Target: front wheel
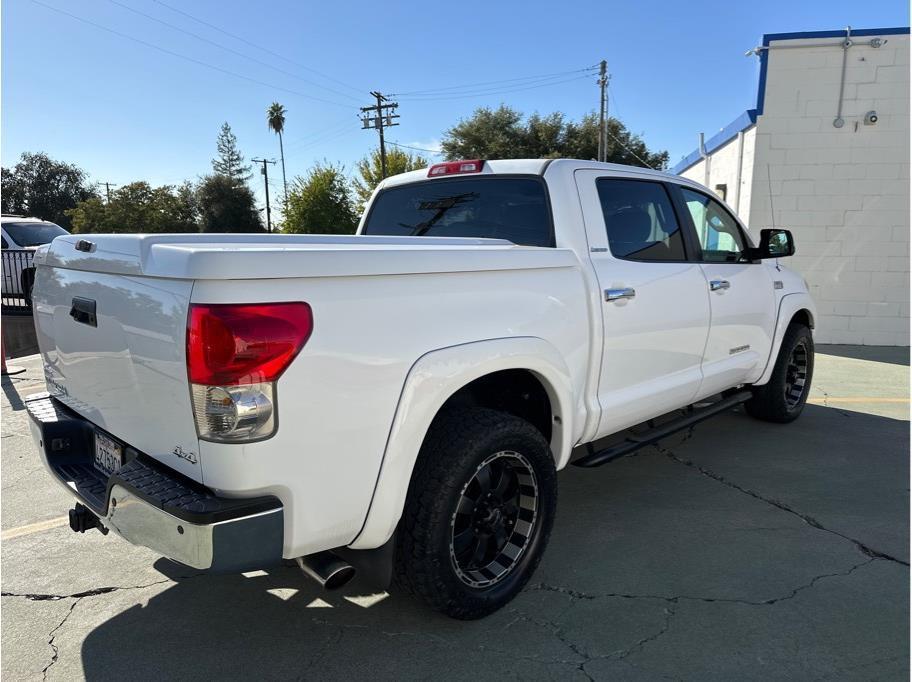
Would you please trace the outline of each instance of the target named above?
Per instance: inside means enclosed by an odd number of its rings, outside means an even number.
[[[422,446],[411,482],[402,519],[396,561],[397,584],[422,598],[433,608],[457,619],[478,619],[504,606],[522,589],[538,565],[551,532],[557,500],[556,473],[550,449],[542,434],[526,421],[515,416],[483,408],[450,410],[436,418]]]
[[[801,323],[792,323],[787,329],[769,382],[765,385],[753,388],[753,396],[746,404],[746,409],[749,414],[762,420],[781,423],[791,422],[801,414],[809,394],[814,368],[814,343],[810,329]]]

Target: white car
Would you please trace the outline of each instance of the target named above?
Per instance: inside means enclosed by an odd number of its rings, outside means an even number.
[[[804,280],[778,262],[795,251],[788,230],[765,230],[753,238],[728,207],[703,186],[679,177],[639,168],[572,160],[453,161],[389,178],[374,193],[355,236],[261,235],[96,235],[60,237],[36,253],[35,320],[49,393],[27,399],[35,443],[49,471],[78,501],[70,516],[74,531],[98,527],[200,570],[244,571],[291,559],[328,588],[344,584],[356,568],[384,585],[391,576],[433,607],[456,618],[479,618],[506,604],[530,578],[547,544],[557,506],[556,472],[571,463],[586,467],[604,464],[719,412],[743,404],[752,416],[778,422],[795,420],[806,402],[813,370],[815,309]],[[646,421],[635,438],[603,440]]]
[[[2,247],[2,294],[29,297],[34,277],[32,261],[34,250],[39,246],[50,243],[54,238],[69,233],[56,224],[35,218],[9,215],[3,215],[0,219],[0,243]]]

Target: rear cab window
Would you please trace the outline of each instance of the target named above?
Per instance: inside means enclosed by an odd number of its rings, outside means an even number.
[[[554,246],[554,240],[550,208],[543,180],[537,176],[524,177],[487,175],[483,177],[438,179],[390,187],[379,192],[372,204],[361,233],[365,235],[463,237],[504,239],[519,245],[547,247]]]

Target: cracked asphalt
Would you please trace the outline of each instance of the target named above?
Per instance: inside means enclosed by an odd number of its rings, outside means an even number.
[[[908,680],[909,672],[909,349],[820,347],[811,402],[798,422],[785,426],[757,422],[736,410],[595,471],[571,467],[561,474],[558,516],[547,555],[526,590],[508,607],[483,621],[464,623],[438,616],[398,592],[372,594],[356,581],[340,592],[323,593],[292,567],[217,577],[200,575],[109,535],[71,533],[63,518],[71,502],[41,468],[31,442],[21,397],[44,389],[37,357],[16,360],[29,371],[3,382],[0,483],[2,511],[2,677],[6,679],[348,679],[455,679]]]

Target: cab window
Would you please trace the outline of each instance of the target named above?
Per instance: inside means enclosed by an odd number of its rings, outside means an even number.
[[[614,257],[638,261],[682,261],[686,259],[682,233],[674,212],[670,198],[664,186],[658,182],[609,178],[597,179],[597,187],[605,222],[610,250]]]
[[[744,237],[736,220],[719,202],[701,193],[685,188],[681,188],[682,194],[693,222],[702,251],[702,260],[708,262],[743,262],[742,255],[746,246]]]

